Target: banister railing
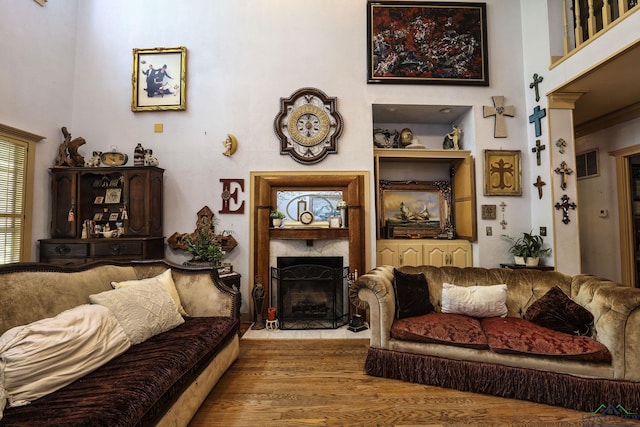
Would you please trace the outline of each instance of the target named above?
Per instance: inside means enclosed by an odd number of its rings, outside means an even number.
[[[616,23],[640,9],[638,6],[638,0],[563,0],[563,12],[564,25],[563,38],[564,58],[600,34],[603,33]]]

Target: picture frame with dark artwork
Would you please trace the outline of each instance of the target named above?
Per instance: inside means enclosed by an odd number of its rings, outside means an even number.
[[[370,1],[367,2],[368,83],[448,84],[453,85],[470,85],[489,86],[486,9],[486,3]]]
[[[521,150],[484,150],[484,196],[522,196],[522,179]]]
[[[150,111],[186,110],[186,68],[187,47],[163,48],[158,47],[149,49],[133,48],[132,98],[131,108],[133,112]]]
[[[408,238],[445,237],[454,231],[451,223],[451,184],[447,181],[380,181],[380,194],[381,212],[380,219],[381,235],[387,238]]]

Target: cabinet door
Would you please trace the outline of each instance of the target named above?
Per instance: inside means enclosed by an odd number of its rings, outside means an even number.
[[[475,171],[473,158],[469,157],[458,161],[454,163],[453,174],[453,207],[454,217],[453,219],[458,237],[472,241],[477,240],[476,212],[475,201]]]
[[[418,266],[422,265],[422,248],[420,243],[399,243],[398,246],[399,260],[398,266]]]
[[[52,202],[51,237],[74,238],[79,237],[78,232],[79,228],[76,224],[83,222],[78,215],[77,208],[78,175],[76,172],[54,171],[52,174],[52,193],[51,191]],[[74,209],[75,220],[70,222],[70,210]]]
[[[448,254],[449,252],[449,265],[459,267],[465,267],[472,266],[472,260],[471,245],[469,241],[465,241],[458,243],[452,243],[449,247]]]
[[[380,266],[382,265],[399,266],[398,244],[393,242],[389,242],[377,241],[377,250],[376,265]]]
[[[423,265],[430,265],[440,267],[448,265],[449,256],[447,250],[447,248],[439,244],[435,243],[433,244],[429,243],[423,245],[423,254],[424,252],[423,261]]]

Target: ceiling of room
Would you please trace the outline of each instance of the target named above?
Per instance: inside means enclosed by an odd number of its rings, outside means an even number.
[[[557,93],[561,92],[570,93],[585,93],[576,101],[574,115],[574,128],[580,128],[597,119],[609,116],[613,113],[622,111],[640,103],[640,85],[638,81],[640,62],[640,42],[584,73],[572,81],[553,91]]]

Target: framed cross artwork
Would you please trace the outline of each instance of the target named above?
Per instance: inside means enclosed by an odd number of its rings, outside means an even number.
[[[522,196],[521,157],[521,150],[484,150],[484,196]]]

